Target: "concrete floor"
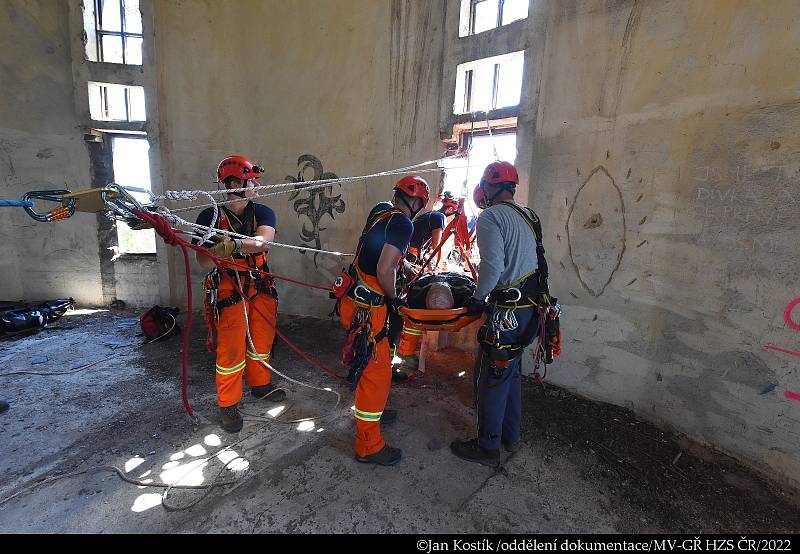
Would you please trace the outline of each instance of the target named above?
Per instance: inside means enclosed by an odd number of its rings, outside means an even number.
[[[181,408],[179,382],[179,338],[141,347],[136,314],[104,311],[91,314],[70,314],[53,327],[34,335],[0,343],[0,375],[12,371],[64,371],[111,355],[107,361],[73,374],[54,376],[22,375],[0,376],[1,394],[12,406],[0,419],[0,531],[5,532],[537,532],[794,531],[800,524],[800,510],[789,499],[797,496],[749,472],[731,460],[707,452],[638,420],[620,408],[592,403],[559,390],[526,382],[523,448],[497,470],[457,460],[449,453],[449,441],[473,434],[474,416],[471,408],[470,359],[455,351],[436,355],[427,374],[412,386],[394,386],[389,405],[401,411],[398,422],[385,430],[388,443],[404,448],[404,460],[394,468],[364,466],[354,461],[351,450],[353,428],[350,390],[303,362],[281,343],[275,348],[274,365],[296,379],[340,391],[343,399],[337,408],[333,394],[288,384],[289,397],[278,415],[273,404],[246,397],[241,409],[250,415],[238,437],[221,431],[215,405],[213,359],[204,349],[202,322],[196,323],[192,341],[190,398],[200,421],[194,426]],[[280,326],[302,347],[336,370],[344,332],[330,320],[284,317]],[[70,475],[94,466],[118,466],[130,478],[198,485],[215,481],[234,482],[201,498],[203,491],[171,490],[166,501],[174,508],[200,501],[186,510],[170,511],[160,504],[162,489],[137,487],[105,469]],[[313,425],[288,421],[319,416]],[[594,430],[592,426],[604,421],[613,423]],[[670,466],[676,451],[683,455]]]

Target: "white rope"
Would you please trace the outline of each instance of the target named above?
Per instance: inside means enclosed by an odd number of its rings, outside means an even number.
[[[257,194],[247,199],[252,200],[259,198],[265,198],[277,195],[298,192],[327,187],[327,184],[314,185],[301,187],[264,194]],[[203,204],[194,206],[172,209],[173,213],[183,212],[201,209],[212,206],[212,204]],[[221,206],[243,201],[240,199],[235,199],[224,201],[217,201],[217,205]],[[439,172],[441,168],[434,169],[430,169],[418,171],[416,173]],[[367,177],[351,177],[346,179],[351,181],[363,179]],[[456,166],[448,169],[458,169],[465,166]],[[400,171],[395,174],[400,174],[405,173],[404,171]],[[298,183],[289,183],[296,186]],[[392,175],[396,173],[389,173],[386,175]],[[240,190],[238,189],[230,189],[233,190]]]
[[[183,226],[209,233],[209,238],[214,235],[217,235],[230,238],[237,238],[245,240],[253,240],[267,245],[297,250],[337,256],[343,257],[354,256],[354,253],[346,253],[312,248],[308,247],[268,241],[258,236],[250,236],[189,222],[175,215],[167,208],[160,207],[156,212],[164,217],[173,226]],[[194,235],[200,236],[199,232]]]
[[[343,182],[351,182],[391,175],[438,163],[453,156],[445,156],[445,157],[403,167],[360,176],[342,177],[305,181],[300,181],[305,185],[317,185],[322,187]],[[237,192],[254,191],[277,188],[294,187],[298,182],[285,182],[259,185],[251,187],[245,187],[234,189],[222,189],[209,192],[211,194],[217,194],[222,195]],[[167,199],[167,194],[172,191],[168,191],[162,196],[155,196],[154,201]],[[179,193],[192,192],[194,191],[175,191]],[[286,192],[294,192],[294,188]],[[436,171],[437,169],[425,171]]]
[[[241,301],[242,305],[246,327],[246,334],[248,342],[252,351],[258,358],[261,363],[268,371],[272,372],[289,381],[298,385],[312,389],[331,393],[336,396],[336,405],[332,408],[331,412],[335,411],[338,407],[341,400],[341,395],[336,391],[329,387],[323,388],[308,384],[292,378],[284,374],[277,370],[265,360],[261,358],[262,354],[258,352],[253,341],[250,330],[250,322],[248,314],[246,293]],[[237,273],[236,277],[239,290],[245,293],[247,292],[242,289],[241,276]],[[308,420],[312,420],[316,418],[305,418]]]
[[[485,112],[486,118],[486,122],[491,143],[493,150],[495,161],[499,161],[499,157],[497,151],[495,143],[491,125],[489,121],[489,116],[488,111]]]
[[[166,191],[164,197],[166,199],[178,201],[181,200],[190,201],[196,199],[198,195],[204,195],[212,202],[211,207],[213,207],[213,215],[211,221],[216,222],[218,217],[219,209],[218,204],[214,198],[208,191],[196,190],[194,191]],[[200,244],[204,244],[214,235],[213,228],[209,227],[203,235]]]
[[[192,201],[200,195],[208,197],[212,203],[173,209],[158,207],[155,211],[166,218],[172,226],[183,226],[192,229],[194,235],[199,236],[202,245],[214,235],[255,241],[272,246],[335,256],[344,257],[354,256],[356,254],[332,251],[269,241],[257,236],[253,237],[190,222],[179,217],[175,213],[212,207],[214,211],[212,221],[217,221],[219,206],[242,202],[240,198],[217,202],[212,195],[219,194],[226,194],[244,191],[254,191],[279,188],[286,189],[264,194],[257,194],[247,200],[327,187],[335,184],[350,183],[380,177],[404,173],[418,168],[416,173],[436,172],[441,171],[440,167],[429,169],[419,169],[432,164],[438,164],[445,160],[464,156],[461,152],[436,159],[395,169],[378,172],[366,175],[307,181],[295,182],[266,184],[235,189],[225,189],[213,191],[191,190],[166,191],[164,195],[153,197],[153,203],[160,200],[183,201]],[[467,154],[467,168],[469,168],[469,158]],[[202,231],[202,236],[196,231]]]

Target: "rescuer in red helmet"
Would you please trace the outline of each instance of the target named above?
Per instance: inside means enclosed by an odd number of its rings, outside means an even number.
[[[395,184],[393,201],[379,203],[370,212],[358,243],[355,259],[347,273],[339,278],[348,282],[337,305],[343,326],[349,331],[343,358],[350,367],[348,378],[355,393],[355,408],[356,430],[354,448],[357,461],[389,466],[399,463],[403,451],[385,444],[381,432],[381,423],[387,424],[397,418],[396,412],[385,409],[392,380],[391,351],[399,339],[403,321],[398,310],[402,303],[397,294],[397,276],[403,262],[413,230],[412,218],[428,204],[430,192],[429,185],[421,177],[410,175],[402,178]]]
[[[272,280],[260,273],[232,266],[218,270],[210,257],[198,252],[197,257],[199,265],[210,272],[205,279],[206,321],[209,328],[209,348],[216,348],[216,375],[217,397],[221,412],[223,428],[229,432],[238,432],[243,427],[243,420],[237,406],[243,394],[242,378],[251,386],[251,395],[278,403],[286,398],[285,390],[276,388],[271,382],[271,372],[264,362],[269,362],[275,334],[278,300]],[[225,195],[231,203],[220,206],[217,220],[212,222],[213,208],[208,208],[201,212],[196,220],[198,224],[230,231],[253,238],[249,239],[227,238],[206,245],[212,253],[237,265],[267,272],[268,245],[261,241],[274,241],[276,229],[276,215],[268,206],[251,201],[258,194],[252,189],[264,172],[264,168],[254,164],[250,159],[235,155],[224,158],[219,164],[217,171],[218,182],[233,191]],[[240,291],[249,298],[243,301]]]

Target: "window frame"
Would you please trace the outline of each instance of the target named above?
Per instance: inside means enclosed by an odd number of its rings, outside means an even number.
[[[155,248],[153,251],[141,252],[131,252],[122,250],[122,241],[120,235],[120,222],[116,220],[113,224],[114,229],[112,246],[117,246],[116,256],[112,261],[122,261],[138,259],[156,259],[157,255],[157,240],[155,240]],[[116,169],[114,165],[114,152],[116,139],[132,139],[149,141],[147,133],[132,133],[106,130],[102,130],[105,140],[107,140],[109,145],[107,162],[111,169],[111,173],[115,183],[117,179]],[[148,171],[152,171],[152,162],[148,151]],[[149,189],[152,193],[152,181]],[[140,231],[148,231],[148,229],[143,229]]]
[[[138,38],[142,39],[142,48],[144,44],[144,39],[143,32],[139,33],[126,32],[125,0],[93,0],[94,8],[94,29],[96,37],[96,53],[98,62],[119,64],[121,62],[111,62],[104,59],[103,50],[103,36],[112,36],[121,37],[122,43],[122,65],[144,65],[138,64],[128,63],[126,59],[127,53],[127,41],[129,37]],[[103,1],[107,2],[111,1],[115,2],[119,5],[120,13],[120,31],[110,31],[102,29],[102,6],[100,5]]]
[[[473,105],[473,78],[475,70],[489,65],[493,66],[492,74],[491,101],[488,108],[482,108],[477,111],[494,111],[500,109],[517,108],[522,100],[522,89],[520,89],[520,100],[515,105],[497,107],[501,64],[520,58],[522,65],[521,79],[524,80],[525,63],[525,50],[520,50],[486,58],[475,60],[458,65],[456,69],[456,77],[457,81],[455,89],[456,97],[461,96],[459,80],[463,83],[463,97],[457,107],[455,99],[453,105],[453,115],[462,115],[477,112]],[[495,60],[485,64],[478,63],[485,60]],[[466,65],[470,69],[460,69]],[[525,84],[521,81],[521,87]]]
[[[498,7],[496,15],[495,26],[489,29],[484,30],[479,33],[475,33],[475,27],[477,12],[475,8],[476,5],[487,0],[469,0],[468,17],[469,22],[467,36],[470,36],[497,29],[504,26],[502,23],[503,19],[503,13],[506,0],[498,0]],[[528,8],[530,11],[530,0],[529,0]]]
[[[141,120],[131,118],[131,101],[130,96],[132,88],[139,88],[144,92],[144,87],[140,85],[123,85],[115,83],[107,83],[103,82],[89,81],[88,86],[90,87],[95,86],[99,87],[100,105],[100,111],[104,119],[98,119],[90,118],[94,121],[111,122],[117,122],[139,124],[147,122],[146,103],[145,106],[145,119]],[[111,119],[109,115],[108,90],[111,87],[124,89],[124,98],[126,119]],[[89,111],[91,117],[92,108],[90,104]],[[89,97],[91,104],[91,94]]]

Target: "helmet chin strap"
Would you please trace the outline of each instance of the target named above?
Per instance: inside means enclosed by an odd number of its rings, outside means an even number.
[[[405,194],[401,192],[399,196],[411,213],[410,219],[414,219],[414,218],[420,210],[421,212],[422,207],[417,210],[414,210],[410,204],[406,199],[406,195]]]
[[[487,196],[486,190],[483,184],[480,184],[485,199],[486,197],[488,206],[493,205],[494,201],[502,192],[507,191],[511,191],[514,187],[509,188],[506,184],[502,185],[496,193],[490,197]]]
[[[228,194],[239,197],[239,198],[246,199],[246,191],[240,191],[236,192],[227,192],[227,195]],[[245,179],[244,184],[245,182],[245,187],[247,186],[250,181],[249,179]],[[226,184],[226,188],[227,190],[227,186]]]

